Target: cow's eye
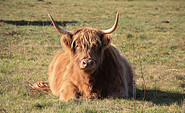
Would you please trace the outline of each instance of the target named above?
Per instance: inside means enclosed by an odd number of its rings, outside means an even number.
[[[76,43],[74,47],[74,51],[76,52],[80,50],[80,45]]]
[[[80,45],[79,47],[79,44],[76,44],[75,47],[77,49],[79,49]]]
[[[99,54],[100,50],[100,47],[98,45],[94,45],[93,44],[92,49],[94,52],[98,52]]]
[[[94,44],[92,47],[93,49],[97,49],[97,45]]]
[[[76,43],[75,48],[78,48],[80,46],[77,44]]]

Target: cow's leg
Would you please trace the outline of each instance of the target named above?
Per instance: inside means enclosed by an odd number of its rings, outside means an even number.
[[[67,101],[71,99],[78,98],[79,98],[80,95],[78,90],[77,87],[72,84],[64,84],[65,86],[61,88],[60,93],[60,100],[64,100]]]
[[[98,94],[97,93],[93,93],[92,90],[92,86],[90,85],[84,85],[83,88],[83,97],[89,99],[91,99],[98,98]]]
[[[50,89],[49,84],[47,81],[37,81],[37,82],[32,85],[32,86],[34,89],[43,90],[49,90]]]

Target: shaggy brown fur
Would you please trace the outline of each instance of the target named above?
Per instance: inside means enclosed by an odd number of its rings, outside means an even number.
[[[119,97],[128,97],[130,92],[132,94],[132,79],[133,75],[132,72],[132,68],[128,61],[122,56],[120,54],[117,48],[110,44],[111,39],[110,35],[104,35],[101,31],[93,29],[87,28],[83,28],[72,31],[74,35],[70,35],[66,34],[61,37],[61,42],[65,49],[56,54],[49,68],[49,85],[51,90],[54,95],[59,96],[61,100],[67,100],[82,97],[92,99],[92,98]],[[94,60],[95,64],[93,68],[89,70],[85,70],[81,68],[81,61],[85,58],[90,58]]]
[[[81,97],[90,99],[95,98],[101,98],[112,97],[116,98],[123,97],[128,97],[132,91],[133,77],[132,68],[128,61],[122,56],[120,54],[117,48],[111,44],[111,36],[106,34],[112,33],[116,29],[118,22],[119,13],[117,13],[115,24],[114,23],[113,27],[107,30],[99,30],[88,28],[83,28],[74,30],[69,32],[62,29],[57,26],[50,14],[49,16],[53,24],[57,31],[64,35],[61,38],[61,43],[65,49],[57,53],[49,67],[49,82],[41,82],[43,81],[38,82],[33,85],[36,89],[41,89],[45,90],[49,88],[55,96],[60,96],[60,100],[67,100]]]

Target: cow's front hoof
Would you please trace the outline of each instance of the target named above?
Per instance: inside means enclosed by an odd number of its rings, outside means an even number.
[[[47,81],[38,81],[32,85],[32,88],[39,90],[49,90],[50,89],[49,84]]]

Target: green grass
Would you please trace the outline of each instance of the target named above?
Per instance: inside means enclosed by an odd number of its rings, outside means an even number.
[[[26,0],[0,0],[0,112],[59,112],[146,112],[185,112],[183,101],[185,96],[184,92],[185,84],[185,2],[182,0],[118,0],[113,1],[109,0],[93,1],[79,0],[81,1],[69,0],[46,0],[40,1],[34,0],[30,1]],[[67,30],[71,30],[84,27],[91,27],[99,29],[106,29],[112,26],[114,21],[117,10],[120,14],[119,24],[117,30],[112,34],[113,38],[112,43],[118,47],[122,55],[124,55],[132,64],[135,68],[135,75],[137,91],[135,102],[131,98],[127,99],[103,99],[87,100],[83,99],[71,100],[68,102],[59,101],[57,97],[53,96],[50,92],[45,92],[34,90],[28,85],[37,81],[43,81],[48,79],[48,66],[57,51],[61,51],[62,47],[59,42],[61,36],[52,26],[47,13],[50,13],[61,27]]]

